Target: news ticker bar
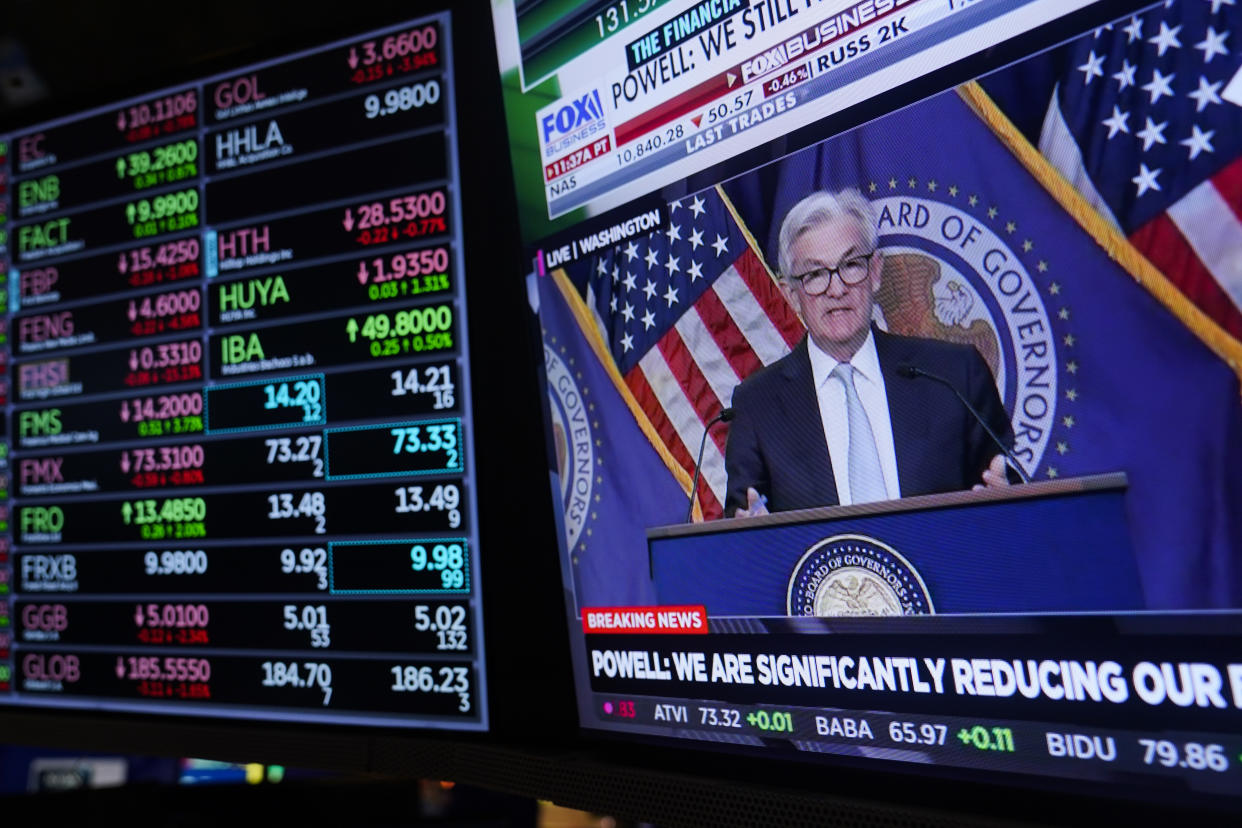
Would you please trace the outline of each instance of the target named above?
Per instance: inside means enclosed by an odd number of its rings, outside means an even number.
[[[1199,732],[1242,732],[1242,658],[1236,658],[1238,635],[1236,615],[1204,616],[1187,625],[1153,614],[1136,616],[1147,627],[1136,629],[1125,616],[1056,616],[1023,618],[1027,625],[988,616],[922,616],[916,625],[900,625],[916,619],[877,619],[860,634],[858,625],[833,625],[833,619],[711,619],[712,626],[742,623],[756,627],[752,632],[687,635],[587,634],[585,656],[591,691],[622,696],[669,696],[687,699],[715,699],[727,704],[883,710],[901,713],[1050,721],[1092,727]],[[788,631],[799,621],[813,622],[801,632]]]
[[[29,402],[202,380],[206,379],[205,362],[209,362],[211,378],[220,381],[238,380],[254,374],[349,365],[362,362],[414,357],[455,351],[459,338],[460,313],[452,301],[381,309],[362,308],[338,317],[273,325],[236,333],[212,334],[205,348],[201,336],[146,345],[136,342],[107,350],[76,353],[20,363],[12,368],[17,380],[17,402]]]
[[[603,211],[670,181],[680,179],[773,138],[816,121],[1008,37],[1045,23],[1084,5],[1080,1],[1050,11],[1026,0],[898,0],[852,4],[844,14],[817,21],[792,11],[761,24],[747,7],[740,19],[728,15],[709,30],[643,59],[642,65],[627,65],[647,41],[659,41],[659,27],[630,44],[626,60],[608,45],[599,45],[598,73],[590,78],[598,86],[567,89],[565,99],[541,110],[536,120],[542,136],[545,192],[550,219],[587,204]],[[743,57],[728,54],[738,43],[749,49]],[[917,73],[907,67],[917,59]]]
[[[384,31],[322,49],[204,80],[202,98],[195,87],[175,89],[113,105],[89,115],[14,136],[14,175],[19,178],[45,173],[105,153],[114,153],[118,172],[107,177],[125,178],[131,166],[140,166],[139,172],[147,172],[149,166],[127,154],[135,147],[152,143],[158,147],[169,140],[168,136],[211,128],[220,123],[264,118],[349,97],[353,90],[398,84],[409,76],[444,69],[443,30],[438,21],[426,20],[398,29]],[[398,93],[391,101],[379,94],[374,104],[355,107],[366,119],[389,118],[416,108]]]
[[[474,654],[474,635],[470,634],[465,598],[454,601],[383,600],[360,602],[313,595],[299,595],[280,600],[242,601],[192,597],[171,598],[163,595],[143,600],[72,600],[27,597],[14,603],[9,621],[18,651],[83,646],[120,648],[157,647],[258,650],[267,653],[286,650],[330,650],[336,653],[392,652],[433,656]],[[461,545],[457,547],[457,569],[463,568]]]
[[[14,411],[15,450],[19,453],[45,453],[69,447],[85,448],[116,442],[149,442],[156,439],[268,431],[361,420],[455,413],[460,410],[457,403],[460,375],[456,359],[449,358],[368,370],[347,370],[226,383],[167,391],[153,391],[123,398],[79,403],[51,397],[39,406]]]
[[[339,716],[381,711],[467,723],[481,720],[480,609],[470,597],[476,580],[464,400],[462,265],[459,259],[447,14],[377,32],[29,129],[0,144],[0,165],[11,169],[11,230],[0,235],[2,299],[16,316],[6,331],[13,388],[0,384],[12,410],[14,457],[0,456],[0,497],[19,497],[1,506],[0,597],[0,687],[9,703],[175,708],[178,713],[247,715],[245,706],[331,708]],[[116,658],[114,687],[102,652]],[[258,695],[245,674],[262,672]],[[250,532],[243,545],[223,539]]]
[[[139,650],[112,652],[58,649],[51,651],[24,651],[15,660],[14,675],[0,676],[0,690],[15,691],[3,703],[39,696],[145,700],[166,710],[189,707],[191,703],[211,703],[211,707],[235,705],[351,710],[473,719],[477,717],[476,668],[468,661],[407,654],[360,658],[316,655],[313,651],[289,655],[152,654]]]
[[[16,495],[20,498],[129,491],[156,488],[196,486],[227,486],[276,482],[316,483],[321,480],[360,479],[463,472],[462,422],[453,418],[354,426],[277,436],[254,436],[117,449],[25,456],[11,459]]]
[[[54,602],[131,596],[162,595],[200,600],[223,596],[277,594],[282,596],[301,595],[303,600],[317,601],[324,595],[448,596],[468,595],[472,585],[469,556],[471,550],[467,537],[446,535],[437,537],[361,540],[229,544],[220,548],[209,543],[162,544],[124,549],[60,549],[0,553],[0,563],[12,560],[13,572],[0,581],[0,595],[10,594],[24,601]]]
[[[261,280],[209,290],[217,323],[263,318],[449,290],[449,235],[457,230],[450,221],[450,198],[456,195],[449,184],[442,181],[391,193],[391,179],[384,179],[375,189],[390,191],[386,196],[365,195],[342,206],[315,206],[308,210],[296,204],[297,212],[226,227],[214,226],[195,236],[175,235],[129,246],[107,243],[101,253],[83,246],[69,254],[13,266],[8,289],[11,310],[41,310],[49,306],[191,279],[245,275],[259,268],[284,267],[279,276],[268,273]],[[324,300],[298,281],[321,284],[329,299]],[[397,243],[419,245],[411,251],[376,248]],[[353,255],[357,259],[324,263],[327,258]]]
[[[246,321],[266,322],[284,317],[312,315],[347,307],[418,298],[425,295],[452,291],[449,244],[443,243],[410,250],[377,251],[378,255],[302,266],[271,274],[212,283],[204,296],[197,281],[179,284],[156,292],[62,309],[56,306],[62,299],[80,292],[74,261],[21,272],[9,282],[21,290],[11,292],[11,307],[15,309],[25,300],[30,306],[10,323],[17,356],[27,356],[74,348],[198,330],[208,321],[217,326]],[[104,278],[93,285],[102,294],[124,285],[119,281],[114,285]],[[145,281],[147,271],[133,270],[129,273]],[[197,274],[197,260],[190,263]],[[144,258],[138,264],[151,267]]]
[[[1165,730],[1140,731],[1095,728],[1049,722],[857,710],[761,705],[732,705],[718,701],[665,697],[644,697],[595,693],[593,699],[596,726],[614,730],[630,729],[682,738],[717,740],[723,734],[762,749],[789,748],[805,753],[825,753],[886,760],[1077,778],[1134,782],[1134,774],[1146,777],[1141,784],[1237,796],[1242,790],[1242,738],[1236,731],[1211,733]]]
[[[399,481],[320,486],[311,489],[276,487],[243,492],[228,490],[199,494],[160,490],[148,497],[134,496],[107,500],[72,497],[31,505],[24,501],[12,509],[10,520],[18,547],[50,547],[117,542],[186,544],[206,540],[320,536],[370,536],[375,534],[450,533],[467,530],[467,483],[461,476],[445,478],[430,477],[417,485]]]

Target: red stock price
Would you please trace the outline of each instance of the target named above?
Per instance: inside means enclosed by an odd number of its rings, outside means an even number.
[[[350,48],[345,60],[351,71],[350,80],[357,85],[400,74],[421,70],[438,65],[438,55],[435,50],[438,43],[438,29],[433,23],[389,36],[379,40],[370,40]]]
[[[448,231],[445,213],[447,206],[447,196],[443,188],[393,199],[364,203],[345,210],[342,225],[348,234],[357,229],[356,242],[365,245],[383,243],[404,238],[418,238]]]
[[[198,104],[197,94],[193,89],[119,109],[115,121],[117,130],[123,133],[126,140],[133,143],[195,127],[198,123],[196,111]]]
[[[117,257],[117,271],[126,277],[129,284],[135,288],[164,282],[196,277],[200,275],[199,259],[200,245],[198,238],[191,237],[155,245],[149,245],[122,252]]]
[[[135,336],[146,336],[169,331],[178,331],[199,328],[202,323],[200,311],[202,298],[201,293],[194,288],[153,296],[149,296],[130,300],[127,309],[127,316],[131,323],[130,332]]]
[[[124,382],[127,386],[136,386],[197,380],[202,379],[202,342],[198,340],[187,340],[130,349],[128,360],[129,372],[125,375]]]

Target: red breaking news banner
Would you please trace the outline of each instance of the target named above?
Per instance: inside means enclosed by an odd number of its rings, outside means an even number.
[[[692,606],[612,607],[584,608],[582,615],[583,631],[589,634],[614,633],[689,634],[708,634],[707,614],[704,605]]]

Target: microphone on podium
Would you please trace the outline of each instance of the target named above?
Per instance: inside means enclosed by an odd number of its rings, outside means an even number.
[[[899,375],[907,378],[914,379],[921,377],[937,382],[949,388],[985,431],[1001,452],[1007,459],[1024,483],[1031,483],[1030,479],[1010,450],[987,423],[982,416],[952,382],[938,375],[926,371],[914,365],[907,363],[902,363],[897,366],[896,370]]]
[[[730,422],[734,417],[734,408],[723,408],[716,416],[706,424],[695,464],[693,480],[690,495],[689,505],[685,522],[692,522],[693,508],[697,494],[697,487],[700,476],[702,459],[708,433],[713,426],[720,422]]]

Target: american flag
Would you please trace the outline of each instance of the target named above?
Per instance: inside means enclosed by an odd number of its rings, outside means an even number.
[[[731,402],[734,386],[757,369],[780,358],[801,340],[805,329],[717,190],[707,190],[670,203],[667,227],[603,251],[578,267],[585,268],[586,300],[629,392],[660,438],[668,458],[691,474],[706,424]],[[722,516],[727,482],[724,461],[727,426],[715,425],[706,443],[698,500],[706,520]]]
[[[1192,301],[1235,338],[1242,339],[1242,25],[1242,8],[1237,0],[1170,0],[1084,36],[1070,46],[1068,66],[1060,79],[1044,121],[1039,144],[1041,152]]]

